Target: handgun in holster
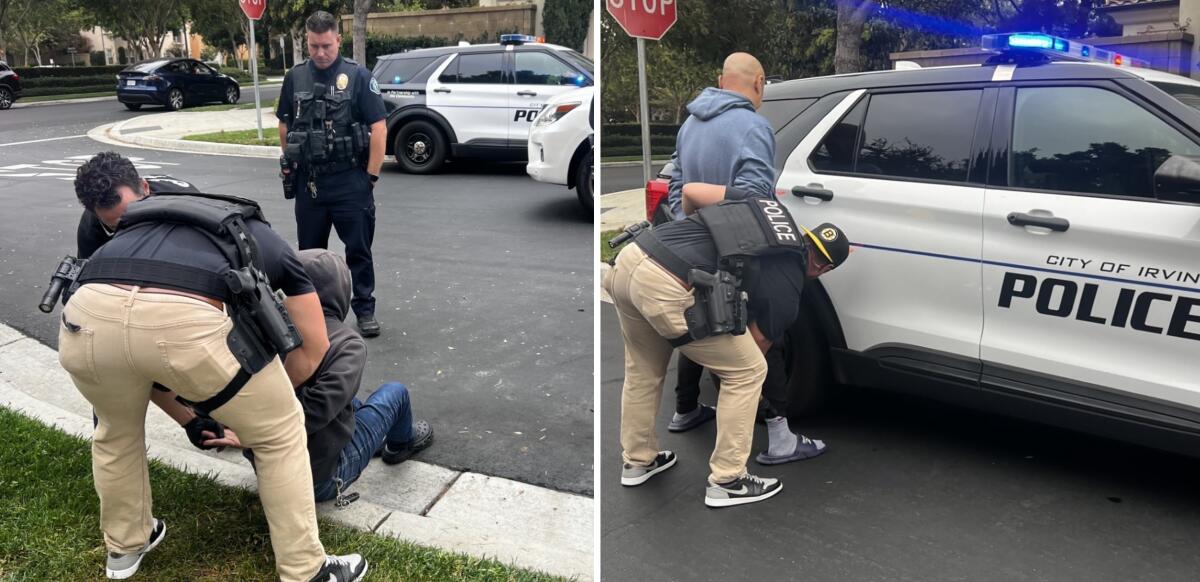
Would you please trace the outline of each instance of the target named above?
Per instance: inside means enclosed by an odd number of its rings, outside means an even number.
[[[701,339],[705,337],[727,333],[734,335],[745,334],[748,317],[747,308],[748,297],[746,293],[740,289],[740,280],[731,273],[719,270],[715,274],[698,269],[693,269],[688,273],[689,284],[693,287],[695,295],[695,304],[685,311],[685,318],[693,339]]]

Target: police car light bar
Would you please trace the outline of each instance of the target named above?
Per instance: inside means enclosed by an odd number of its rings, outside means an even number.
[[[985,51],[1001,54],[1039,54],[1052,59],[1102,63],[1121,66],[1149,68],[1150,64],[1146,60],[1137,59],[1089,45],[1042,33],[1008,33],[983,35],[980,47]]]
[[[519,45],[527,43],[533,43],[540,42],[538,38],[531,35],[515,34],[504,34],[500,36],[500,44],[505,45]]]

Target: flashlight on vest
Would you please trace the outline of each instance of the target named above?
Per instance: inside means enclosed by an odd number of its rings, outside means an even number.
[[[63,294],[64,288],[69,289],[71,285],[75,283],[83,267],[87,263],[87,259],[77,259],[71,256],[66,256],[62,260],[51,277],[50,283],[39,304],[39,310],[46,314],[53,311],[54,305]]]

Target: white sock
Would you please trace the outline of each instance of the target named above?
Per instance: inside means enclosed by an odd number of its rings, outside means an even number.
[[[769,443],[767,454],[771,456],[783,456],[792,454],[796,448],[798,437],[790,431],[786,417],[780,416],[765,419],[768,431]]]
[[[702,411],[703,405],[697,405],[697,407],[690,412],[685,414],[681,414],[676,411],[673,416],[673,421],[678,422],[687,422],[698,416]]]

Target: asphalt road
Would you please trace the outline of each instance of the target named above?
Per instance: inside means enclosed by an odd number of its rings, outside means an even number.
[[[166,108],[154,106],[143,106],[139,112],[130,111],[115,99],[75,104],[54,104],[29,106],[0,112],[0,143],[6,143],[85,134],[94,127],[143,115],[150,115],[167,112]],[[260,88],[260,102],[268,108],[278,95],[281,88],[277,87]],[[239,103],[253,103],[253,85],[242,86],[242,93]],[[268,114],[263,117],[264,127],[273,127],[276,123],[272,115]],[[0,163],[13,154],[7,148],[0,147]],[[19,99],[18,104],[25,103]]]
[[[453,164],[441,175],[420,177],[402,174],[389,159],[375,194],[378,208],[375,253],[378,311],[384,335],[369,341],[370,361],[359,396],[364,398],[384,381],[397,380],[410,385],[416,417],[430,420],[438,441],[420,456],[423,461],[590,495],[593,484],[593,349],[592,220],[567,188],[534,182],[525,175],[523,164]],[[70,187],[75,167],[90,155],[109,147],[83,137],[10,146],[11,142],[79,134],[89,127],[128,116],[112,101],[0,112],[0,195],[5,225],[0,238],[0,320],[56,347],[57,317],[40,313],[35,306],[58,259],[75,250],[75,232],[81,210]],[[140,157],[143,172],[166,173],[195,183],[204,190],[255,198],[284,239],[296,241],[292,207],[282,197],[275,164],[268,160],[118,148],[124,155]],[[334,235],[330,248],[343,250]]]
[[[674,367],[668,377],[659,422],[660,448],[676,451],[678,465],[637,488],[620,487],[619,417],[623,359],[619,328],[611,305],[601,307],[601,429],[602,569],[604,581],[804,580],[809,581],[1195,581],[1200,571],[1200,497],[1200,461],[1047,427],[875,391],[849,390],[827,411],[796,428],[829,444],[829,452],[816,459],[769,469],[750,461],[751,473],[782,478],[785,489],[773,499],[744,507],[710,509],[702,505],[708,460],[715,436],[714,423],[677,436],[664,430],[673,410]],[[757,426],[752,456],[766,446],[765,428]],[[715,402],[714,392],[706,377],[702,402]]]
[[[633,166],[601,167],[601,194],[605,194],[635,189],[644,188],[645,184],[643,168],[640,164]],[[656,173],[660,170],[663,164],[659,163],[652,163],[652,171]]]

